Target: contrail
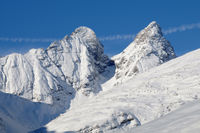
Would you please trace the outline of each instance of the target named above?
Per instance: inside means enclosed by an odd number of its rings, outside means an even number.
[[[60,39],[56,38],[12,38],[4,37],[0,37],[0,41],[18,42],[28,42],[33,43],[40,42],[44,43],[48,42],[52,42]],[[200,29],[200,23],[195,23],[193,24],[183,25],[176,27],[174,27],[166,29],[163,30],[163,34],[166,35],[178,32],[181,32],[194,29]],[[119,34],[117,35],[113,35],[109,36],[99,37],[100,42],[101,41],[105,41],[120,40],[133,40],[136,34],[125,34],[123,35]]]
[[[111,36],[99,37],[100,42],[101,41],[106,41],[119,40],[126,40],[133,39],[135,36],[135,34],[130,34],[122,35],[118,34],[120,35],[113,35]]]
[[[177,32],[182,32],[188,30],[196,29],[200,29],[200,23],[194,23],[196,24],[182,25],[178,27],[169,28],[165,30],[163,30],[163,33],[166,35]]]
[[[52,42],[56,40],[57,40],[59,39],[51,38],[41,38],[43,39],[35,38],[37,39],[31,38],[14,38],[0,37],[0,41],[4,41],[17,42],[29,42],[33,43],[38,42]]]
[[[166,35],[171,34],[177,32],[181,32],[194,29],[200,29],[200,23],[196,23],[194,24],[183,25],[176,27],[174,27],[162,30],[163,34]],[[122,40],[129,40],[134,38],[136,34],[129,34],[125,35],[115,35],[103,37],[98,38],[102,41],[106,41],[119,40],[119,39]]]

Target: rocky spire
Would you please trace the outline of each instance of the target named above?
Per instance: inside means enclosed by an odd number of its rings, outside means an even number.
[[[154,21],[148,25],[148,26],[138,33],[133,42],[121,53],[113,58],[115,60],[116,68],[116,72],[115,77],[120,80],[124,80],[127,78],[129,78],[138,73],[146,71],[151,68],[159,65],[167,61],[176,57],[173,47],[170,44],[163,36],[160,26]]]

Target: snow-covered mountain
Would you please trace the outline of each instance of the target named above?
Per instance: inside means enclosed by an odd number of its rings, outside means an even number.
[[[116,67],[116,71],[115,76],[117,80],[121,82],[128,79],[138,73],[144,72],[152,68],[172,59],[176,57],[173,48],[170,44],[163,36],[160,26],[154,21],[153,21],[143,30],[138,33],[134,40],[124,51],[117,55],[113,57],[114,62],[115,60]]]
[[[100,42],[96,37],[95,33],[90,29],[86,27],[79,27],[70,35],[57,42],[52,43],[46,50],[42,49],[33,49],[24,55],[18,54],[12,54],[0,59],[0,90],[4,92],[17,95],[37,102],[41,102],[45,103],[52,104],[54,99],[61,99],[56,96],[60,91],[64,91],[67,95],[71,95],[76,90],[81,90],[83,94],[88,95],[92,92],[96,93],[101,90],[100,86],[97,81],[98,79],[98,75],[104,71],[106,67],[113,64],[113,62],[109,60],[107,56],[103,54],[103,46]]]
[[[85,95],[89,95],[91,91],[95,93],[101,90],[101,88],[99,84],[98,83],[98,75],[105,71],[106,66],[114,65],[113,61],[109,60],[107,56],[105,55],[104,54],[103,46],[97,38],[94,32],[90,29],[86,27],[78,27],[70,36],[66,36],[62,41],[52,43],[48,49],[47,48],[47,53],[51,60],[61,71],[66,79],[66,82],[70,84],[71,86],[77,90],[81,90]]]
[[[0,58],[0,91],[6,93],[12,94],[29,100],[33,102],[40,102],[41,104],[36,105],[29,102],[18,107],[20,108],[15,114],[12,109],[17,107],[15,106],[8,107],[1,103],[2,110],[3,114],[9,114],[15,122],[23,125],[25,129],[32,130],[38,128],[69,108],[71,99],[74,97],[77,91],[81,95],[89,96],[91,94],[95,94],[101,90],[99,78],[104,78],[104,75],[101,75],[107,67],[114,65],[114,62],[109,59],[103,52],[103,46],[97,38],[94,32],[90,29],[86,27],[79,27],[69,36],[64,37],[62,40],[52,43],[46,50],[42,49],[32,49],[24,55],[16,53]],[[23,108],[27,109],[33,112],[26,114],[22,117],[18,111],[23,113]],[[28,117],[31,117],[31,121],[26,122]],[[37,109],[37,114],[33,111]],[[17,102],[21,102],[17,98]],[[20,119],[17,117],[21,116]]]
[[[160,26],[154,21],[139,33],[131,44],[121,53],[110,59],[104,54],[103,46],[92,30],[86,27],[79,27],[70,36],[65,36],[62,40],[54,42],[46,49],[33,49],[24,55],[15,53],[4,57],[0,59],[0,131],[5,132],[25,132],[34,130],[33,132],[93,132],[92,133],[114,131],[121,128],[131,128],[142,125],[165,115],[178,108],[189,101],[193,101],[199,99],[200,89],[199,78],[200,73],[199,69],[200,49],[178,58],[176,58],[173,48],[170,44],[163,36]]]

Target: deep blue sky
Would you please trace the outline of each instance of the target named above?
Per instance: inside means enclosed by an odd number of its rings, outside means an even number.
[[[185,24],[200,23],[200,0],[132,0],[0,0],[0,37],[13,38],[62,38],[67,34],[69,34],[76,28],[83,25],[92,28],[96,33],[98,37],[120,34],[134,34],[138,32],[154,20],[158,22],[163,29],[167,29],[171,27],[176,27]],[[165,36],[171,43],[174,47],[177,54],[180,55],[186,52],[199,48],[200,44],[200,29],[193,29],[191,30],[187,30],[183,32],[177,32]],[[50,43],[39,42],[35,43],[27,42],[13,42],[0,40],[0,55],[4,55],[13,52],[25,52],[32,48],[40,48],[38,47],[46,48]],[[124,49],[132,40],[128,39],[129,40],[123,40],[101,41],[104,45],[106,53],[110,55],[118,53]]]

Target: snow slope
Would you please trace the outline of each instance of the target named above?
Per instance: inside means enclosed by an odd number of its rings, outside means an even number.
[[[200,129],[200,102],[198,101],[190,103],[189,103],[177,110],[172,112],[165,116],[156,120],[150,122],[139,127],[135,128],[120,130],[119,129],[111,132],[118,133],[199,133]]]
[[[77,97],[72,101],[71,108],[63,114],[46,125],[47,131],[63,132],[68,131],[94,132],[107,131],[117,128],[138,126],[138,125],[146,123],[161,117],[177,109],[181,106],[190,101],[198,100],[200,96],[200,68],[199,70],[200,62],[200,49],[199,49],[185,55],[167,62],[157,67],[153,68],[148,71],[141,73],[129,80],[122,84],[119,84],[110,88],[108,88],[113,81],[112,79],[103,85],[103,91],[94,97]]]
[[[55,107],[55,108],[50,105],[42,103],[32,102],[26,99],[15,96],[14,95],[1,92],[0,93],[0,127],[3,126],[0,129],[0,132],[13,133],[25,133],[31,130],[32,130],[36,129],[45,124],[51,120],[58,116],[58,114],[61,113],[61,109],[60,112],[59,112],[57,107]]]

